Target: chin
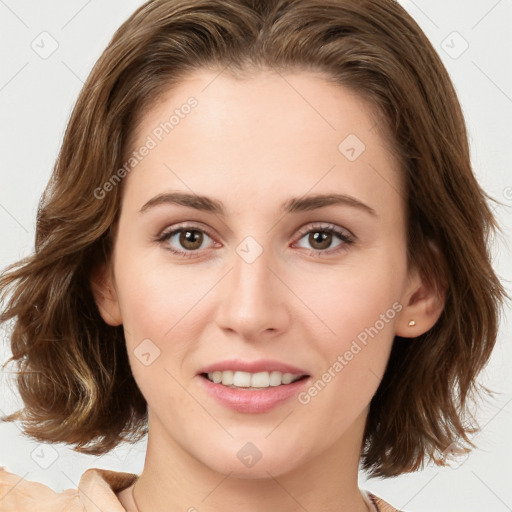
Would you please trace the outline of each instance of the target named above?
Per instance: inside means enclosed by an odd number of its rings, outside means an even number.
[[[245,436],[243,441],[232,439],[227,443],[218,443],[216,451],[209,450],[206,458],[202,452],[199,459],[207,466],[219,473],[229,475],[233,478],[248,479],[266,479],[279,476],[292,471],[300,465],[305,454],[298,452],[296,443],[289,447],[280,443],[278,438],[272,443],[262,435],[259,439],[250,440]]]

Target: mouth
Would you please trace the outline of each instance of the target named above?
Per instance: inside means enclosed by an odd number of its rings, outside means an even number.
[[[253,373],[241,371],[235,371],[228,370],[224,371],[217,371],[198,374],[203,378],[215,384],[219,384],[227,388],[249,390],[253,391],[258,390],[262,390],[270,388],[286,386],[299,381],[304,380],[311,376],[307,374],[299,374],[285,373],[278,371],[265,371]]]
[[[275,408],[291,400],[307,386],[311,379],[310,374],[296,373],[285,373],[277,371],[260,371],[253,373],[243,371],[221,370],[215,370],[211,372],[201,372],[197,374],[203,392],[207,394],[223,407],[245,414],[260,414],[269,412]]]

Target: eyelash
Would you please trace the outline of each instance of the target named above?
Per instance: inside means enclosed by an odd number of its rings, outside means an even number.
[[[347,250],[347,246],[355,242],[356,237],[351,234],[350,235],[332,225],[316,225],[300,231],[298,241],[299,241],[306,235],[317,232],[322,233],[327,233],[335,235],[339,237],[343,243],[339,244],[336,248],[324,250],[312,250],[305,249],[308,254],[317,257],[327,254],[332,254]],[[160,243],[168,242],[174,235],[183,231],[196,231],[201,232],[207,235],[213,240],[212,235],[206,230],[195,225],[188,224],[178,226],[170,230],[164,231],[156,237],[156,241]],[[184,258],[198,257],[199,249],[191,251],[184,251],[173,249],[167,243],[165,249]]]

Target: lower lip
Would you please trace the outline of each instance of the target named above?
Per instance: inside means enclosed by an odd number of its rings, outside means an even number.
[[[303,378],[290,384],[286,384],[278,386],[272,386],[258,390],[229,388],[221,384],[215,383],[204,377],[199,375],[199,379],[201,380],[206,391],[219,402],[223,405],[236,411],[244,413],[264,413],[287,401],[297,394],[307,383],[311,377]]]

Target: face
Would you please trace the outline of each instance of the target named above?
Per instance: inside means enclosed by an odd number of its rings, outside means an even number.
[[[354,93],[305,71],[283,76],[264,71],[243,80],[199,70],[168,92],[145,114],[137,128],[132,149],[141,156],[125,179],[121,211],[112,258],[111,300],[97,303],[107,323],[123,323],[131,368],[149,409],[149,442],[184,455],[212,469],[248,478],[282,474],[325,454],[359,450],[369,403],[383,375],[395,334],[405,335],[411,299],[420,282],[407,271],[403,185],[401,175],[368,105]],[[257,390],[229,387],[230,373],[215,374],[227,384],[209,382],[201,373],[215,370],[253,370],[237,376],[236,385],[258,387],[280,369],[302,379]],[[261,362],[261,366],[235,366],[234,362]],[[245,463],[251,457],[261,457],[257,464]],[[418,315],[415,329],[422,329]]]

